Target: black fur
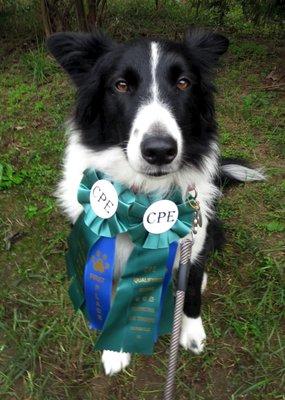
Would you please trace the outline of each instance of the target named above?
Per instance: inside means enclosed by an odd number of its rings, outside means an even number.
[[[185,297],[184,310],[185,315],[192,318],[196,318],[200,316],[201,310],[202,298],[201,294],[201,289],[204,271],[207,260],[210,253],[221,249],[225,243],[225,237],[223,228],[222,224],[220,220],[214,217],[211,221],[210,219],[207,229],[207,235],[204,247],[202,251],[199,256],[199,261],[191,264],[189,268],[188,284]]]

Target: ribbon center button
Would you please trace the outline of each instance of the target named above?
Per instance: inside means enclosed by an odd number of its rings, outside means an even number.
[[[160,234],[165,232],[171,229],[176,222],[178,218],[178,210],[177,205],[173,202],[169,200],[160,200],[150,205],[145,212],[143,218],[143,224],[146,230],[151,233],[156,234]]]
[[[102,179],[97,181],[92,187],[90,193],[90,204],[95,214],[103,219],[107,219],[113,216],[116,212],[118,205],[118,196],[116,190],[110,181]]]

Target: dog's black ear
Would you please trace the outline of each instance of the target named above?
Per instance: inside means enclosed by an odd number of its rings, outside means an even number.
[[[190,29],[186,34],[184,42],[193,60],[197,62],[202,67],[209,69],[216,66],[221,55],[227,51],[229,44],[229,40],[221,34],[210,32],[197,28],[195,29]]]
[[[100,32],[94,34],[65,32],[63,33],[57,33],[49,37],[47,41],[47,45],[48,49],[58,62],[70,76],[76,85],[79,87],[90,70],[95,64],[98,59],[104,54],[109,51],[114,47],[114,42],[107,36]]]

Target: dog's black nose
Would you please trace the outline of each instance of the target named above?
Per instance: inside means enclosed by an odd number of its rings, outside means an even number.
[[[143,157],[147,162],[151,164],[158,165],[168,164],[173,161],[177,154],[177,144],[175,140],[170,136],[148,136],[141,142],[141,152]]]

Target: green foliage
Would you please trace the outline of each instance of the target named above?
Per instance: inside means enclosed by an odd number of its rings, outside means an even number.
[[[274,220],[270,222],[264,224],[264,226],[268,232],[283,232],[285,229],[285,224],[277,220]]]
[[[30,219],[34,217],[38,212],[38,207],[35,205],[29,205],[25,207],[25,214],[28,219]]]
[[[270,99],[271,95],[265,92],[260,92],[262,93],[250,93],[247,95],[242,97],[243,107],[243,113],[245,117],[249,117],[251,114],[252,109],[259,109],[268,107],[270,104]]]
[[[236,55],[239,59],[243,60],[248,59],[255,59],[253,58],[257,57],[260,59],[265,59],[267,54],[267,49],[265,45],[259,44],[255,42],[251,42],[245,41],[247,42],[242,42],[238,44],[233,43],[230,48],[231,52]]]
[[[6,189],[10,188],[15,185],[19,185],[23,182],[26,175],[26,171],[15,171],[14,167],[9,163],[5,163],[1,164],[0,162],[0,189]]]
[[[32,75],[35,82],[39,84],[44,82],[50,78],[53,73],[58,69],[54,61],[47,54],[45,47],[39,44],[35,50],[30,50],[22,56],[21,61],[26,70],[28,75]]]

